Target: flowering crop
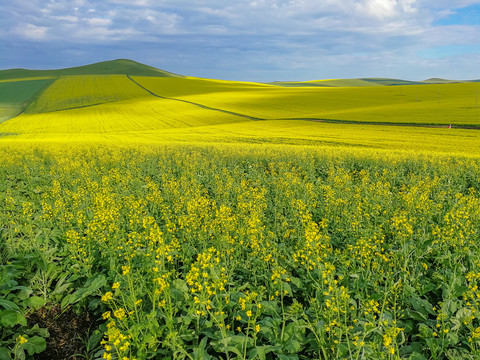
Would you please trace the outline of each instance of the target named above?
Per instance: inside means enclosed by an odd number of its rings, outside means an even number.
[[[460,358],[480,356],[480,255],[478,246],[480,222],[480,163],[475,157],[415,156],[409,153],[388,153],[337,151],[326,148],[280,146],[175,144],[160,146],[96,144],[66,146],[53,143],[30,145],[8,141],[0,149],[0,232],[7,254],[57,252],[56,264],[73,280],[75,306],[86,306],[100,320],[103,335],[97,351],[103,359],[145,359],[150,358],[201,359],[215,358],[232,359],[337,359],[352,358],[377,359],[422,358],[443,359],[452,354]],[[28,338],[18,333],[12,346],[28,348]]]

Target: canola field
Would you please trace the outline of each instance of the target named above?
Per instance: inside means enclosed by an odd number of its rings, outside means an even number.
[[[475,84],[341,87],[291,87],[179,77],[152,77],[103,73],[99,75],[67,75],[52,79],[22,98],[23,113],[0,124],[0,262],[0,359],[72,358],[121,360],[166,359],[256,359],[260,360],[353,359],[477,359],[480,355],[480,137],[477,130],[444,125],[479,126],[474,96]],[[37,321],[56,308],[88,323],[84,333],[73,333],[70,343],[81,340],[76,352],[61,356],[55,317],[49,323]],[[436,127],[390,125],[415,121],[410,115],[419,114],[417,125],[432,124]],[[321,121],[356,119],[363,124]],[[451,97],[438,100],[437,86]],[[422,100],[411,99],[417,90]],[[343,100],[356,95],[350,103]]]
[[[288,88],[276,86],[243,86],[242,88],[218,89],[210,83],[203,83],[203,92],[196,80],[177,78],[156,78],[134,77],[136,81],[160,95],[167,96],[173,95],[183,99],[244,114],[265,120],[282,119],[325,119],[358,122],[397,123],[434,125],[450,124],[479,126],[480,122],[477,99],[477,92],[480,87],[479,83],[430,85],[385,86],[363,87],[304,87]],[[177,87],[190,88],[190,83],[195,83],[197,89],[195,93],[178,94]]]
[[[3,350],[20,353],[30,339],[41,343],[40,329],[27,326],[23,316],[34,308],[55,303],[87,310],[98,319],[98,329],[93,334],[91,358],[116,359],[345,359],[420,359],[475,358],[480,353],[479,273],[478,231],[480,224],[480,160],[457,157],[400,155],[334,148],[254,144],[190,145],[172,144],[153,147],[144,145],[67,144],[10,144],[1,147],[2,241],[2,293]],[[9,302],[17,303],[18,308],[8,309]]]

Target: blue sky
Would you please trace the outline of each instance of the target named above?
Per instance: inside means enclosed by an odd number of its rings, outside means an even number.
[[[39,69],[69,67],[118,58],[128,58],[176,73],[200,77],[252,81],[303,80],[362,77],[391,77],[415,80],[437,77],[456,79],[480,79],[480,1],[461,0],[182,0],[17,0],[0,2],[0,69],[21,67]]]

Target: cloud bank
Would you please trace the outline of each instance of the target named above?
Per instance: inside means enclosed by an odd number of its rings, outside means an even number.
[[[373,76],[400,77],[410,79],[421,79],[433,76],[456,78],[480,78],[476,65],[480,57],[479,24],[471,13],[480,10],[480,1],[458,0],[453,7],[452,1],[440,0],[230,0],[67,0],[20,0],[0,4],[0,51],[4,54],[0,59],[0,67],[54,68],[78,65],[115,58],[131,58],[166,70],[189,75],[224,79],[264,81]]]

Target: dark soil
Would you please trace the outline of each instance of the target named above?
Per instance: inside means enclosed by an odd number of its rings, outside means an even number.
[[[77,314],[70,309],[63,311],[59,304],[48,308],[43,307],[32,314],[28,316],[28,322],[31,327],[38,323],[39,327],[48,329],[50,337],[46,339],[47,345],[45,351],[35,356],[35,360],[62,360],[66,359],[75,360],[85,359],[76,355],[84,353],[85,349],[85,344],[89,335],[96,327],[95,322],[88,313]]]

